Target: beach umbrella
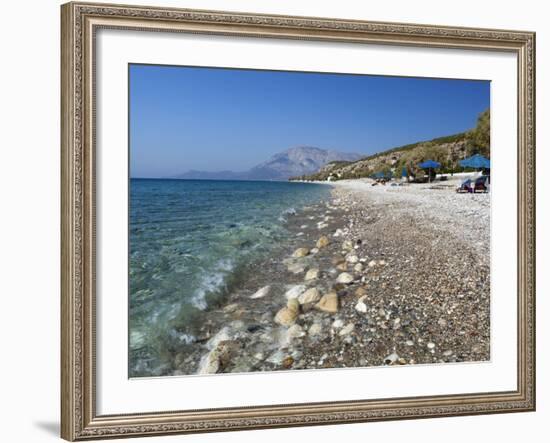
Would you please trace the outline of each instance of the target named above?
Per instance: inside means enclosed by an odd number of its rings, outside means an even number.
[[[429,179],[430,182],[431,180],[431,170],[439,168],[442,164],[438,162],[433,160],[427,160],[417,165],[421,168],[424,169],[428,169]]]
[[[472,168],[477,169],[490,169],[490,160],[480,154],[476,154],[459,162],[460,166]]]

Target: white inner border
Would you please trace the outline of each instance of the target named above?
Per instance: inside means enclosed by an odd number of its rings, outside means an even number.
[[[515,390],[517,373],[517,202],[517,59],[514,54],[482,51],[438,49],[248,38],[235,38],[174,33],[135,32],[102,29],[97,34],[97,360],[97,411],[98,415],[192,409],[350,400]],[[127,83],[128,63],[140,63],[354,73],[491,80],[492,180],[492,239],[491,362],[479,363],[348,369],[133,379],[127,378],[127,311],[128,297],[127,228],[128,194]]]

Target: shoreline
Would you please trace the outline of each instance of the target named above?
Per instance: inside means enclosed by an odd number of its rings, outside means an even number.
[[[478,361],[490,360],[489,273],[489,195],[460,195],[455,193],[450,182],[443,189],[434,184],[397,187],[372,186],[369,180],[344,180],[322,184],[332,186],[330,201],[301,209],[289,219],[286,226],[291,236],[285,250],[255,265],[241,285],[226,298],[223,303],[206,311],[202,334],[196,342],[173,355],[173,364],[167,375],[180,375],[283,370]],[[464,217],[483,218],[482,229],[464,221]]]

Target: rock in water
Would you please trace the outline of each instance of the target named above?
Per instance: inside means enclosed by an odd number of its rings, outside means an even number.
[[[316,303],[320,300],[321,296],[320,291],[316,288],[311,288],[301,294],[298,298],[299,303],[302,305]]]
[[[288,299],[292,299],[297,298],[305,291],[306,287],[305,285],[295,285],[287,291],[286,290],[285,297]]]
[[[308,270],[305,276],[305,281],[314,280],[318,278],[320,273],[319,269],[315,268],[312,268]]]
[[[317,304],[316,306],[319,310],[330,313],[334,313],[338,312],[338,296],[336,292],[332,291],[323,296]]]
[[[339,265],[340,264],[345,262],[345,261],[344,257],[340,256],[335,256],[331,259],[331,263],[335,266]]]
[[[304,257],[308,255],[309,253],[309,249],[307,248],[297,248],[292,255],[292,257],[297,258]]]
[[[251,296],[249,297],[252,299],[257,299],[262,298],[269,294],[270,290],[270,286],[268,285],[269,286],[264,286]]]
[[[298,316],[300,304],[296,298],[288,299],[287,306],[279,310],[276,315],[274,321],[283,326],[290,326],[295,323]]]
[[[198,374],[213,374],[219,372],[230,363],[232,358],[240,348],[239,342],[234,340],[223,340],[218,343],[215,348],[202,358],[198,370]]]
[[[300,305],[298,300],[296,298],[292,298],[287,301],[287,308],[298,313],[300,309]]]
[[[336,282],[339,283],[348,284],[352,282],[353,282],[354,278],[352,275],[346,272],[344,272],[339,275],[338,276]]]
[[[316,244],[317,248],[321,249],[329,245],[330,242],[328,237],[326,236],[321,236],[318,240]]]
[[[341,271],[346,271],[347,269],[347,264],[344,262],[339,264],[336,266],[336,270],[337,269]]]
[[[294,360],[292,356],[288,356],[284,358],[282,362],[282,366],[286,369],[290,369],[292,366],[294,362]]]
[[[296,320],[298,315],[298,311],[291,309],[287,307],[284,307],[278,311],[275,317],[275,322],[283,326],[290,326],[294,324]]]
[[[298,338],[304,336],[305,334],[302,327],[296,324],[292,325],[287,331],[287,337],[290,339]]]
[[[292,273],[294,274],[298,274],[304,272],[306,268],[306,264],[304,263],[292,263],[287,266],[287,270]]]
[[[220,369],[219,356],[217,350],[213,350],[201,359],[197,373],[200,374],[213,374],[217,373]]]

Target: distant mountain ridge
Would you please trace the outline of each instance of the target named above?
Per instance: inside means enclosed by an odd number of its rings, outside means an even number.
[[[360,159],[363,155],[355,153],[344,153],[332,150],[328,150],[310,146],[297,146],[273,155],[270,159],[246,171],[241,172],[225,171],[220,171],[212,172],[191,170],[181,174],[171,177],[181,179],[199,179],[222,180],[287,180],[292,177],[312,174],[330,162],[337,161],[354,161]]]

